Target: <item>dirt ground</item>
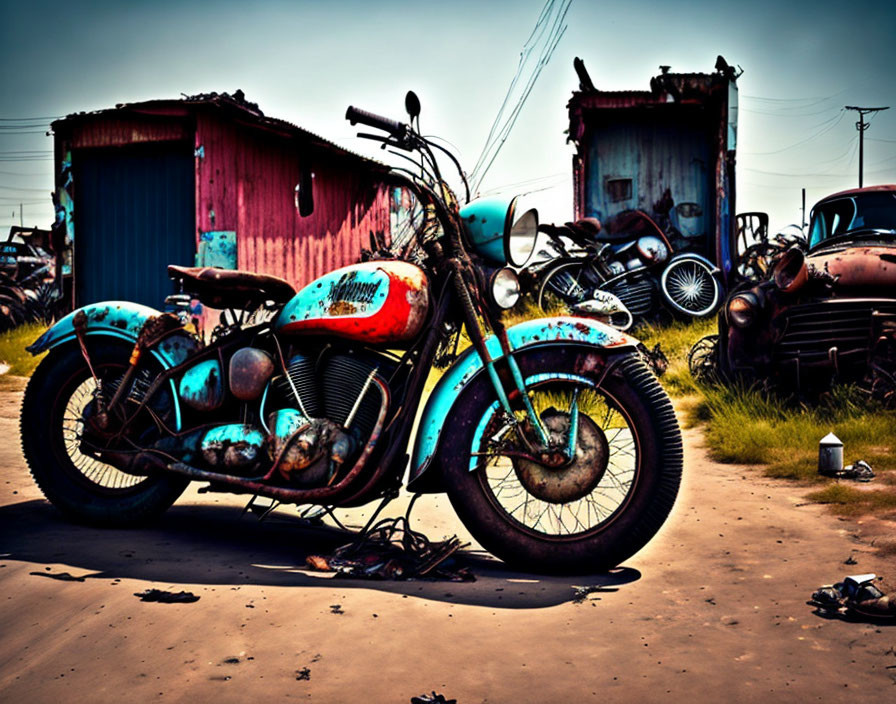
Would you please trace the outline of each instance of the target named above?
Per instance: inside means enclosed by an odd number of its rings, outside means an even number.
[[[4,391],[0,397],[0,555],[0,699],[7,702],[284,701],[407,703],[412,696],[436,691],[465,704],[476,702],[833,701],[892,702],[896,696],[896,628],[820,617],[805,602],[815,587],[861,572],[896,578],[896,561],[875,556],[851,531],[855,528],[806,503],[799,488],[766,480],[754,469],[715,465],[706,459],[698,430],[686,431],[685,479],[670,521],[647,548],[611,574],[576,578],[550,578],[510,571],[480,551],[466,552],[476,583],[352,581],[306,572],[304,558],[348,541],[339,531],[302,525],[294,509],[277,509],[265,523],[241,513],[241,499],[191,490],[152,529],[104,531],[69,524],[39,495],[21,458],[17,434],[20,393]],[[435,539],[463,532],[444,497],[426,497],[414,508],[415,526]],[[189,604],[144,603],[134,595],[150,588],[193,592],[200,600]],[[577,587],[597,585],[603,588],[577,601]],[[359,526],[370,508],[342,516]],[[399,499],[388,513],[396,516],[404,506]],[[58,579],[64,572],[83,581]]]

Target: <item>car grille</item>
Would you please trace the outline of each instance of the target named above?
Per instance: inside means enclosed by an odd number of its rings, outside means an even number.
[[[776,347],[776,359],[783,364],[797,359],[800,366],[825,365],[829,362],[831,348],[837,348],[837,364],[844,376],[861,371],[859,377],[863,375],[872,338],[872,330],[880,330],[880,319],[896,320],[896,299],[856,299],[850,300],[830,300],[817,303],[797,305],[786,310],[775,323],[783,328],[783,334]]]

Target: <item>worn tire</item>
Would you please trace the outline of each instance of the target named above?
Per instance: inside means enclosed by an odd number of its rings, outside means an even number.
[[[461,417],[452,418],[441,442],[440,465],[449,498],[464,525],[486,549],[509,564],[529,572],[566,573],[592,573],[614,568],[646,545],[668,517],[678,491],[682,467],[682,444],[678,424],[668,396],[636,352],[626,352],[610,357],[585,347],[556,345],[518,355],[518,362],[524,377],[554,372],[588,378],[628,422],[637,449],[632,481],[624,501],[606,521],[575,535],[558,536],[532,530],[513,518],[496,499],[484,469],[469,470],[480,419],[493,407],[495,394],[486,374],[479,375],[462,393],[456,405]],[[611,371],[602,379],[606,363],[611,363]]]
[[[20,422],[23,453],[35,481],[47,499],[67,517],[78,522],[101,526],[130,526],[144,523],[164,513],[185,489],[189,481],[179,476],[156,474],[144,477],[133,477],[110,467],[102,476],[90,475],[86,468],[109,467],[92,460],[93,464],[83,461],[84,455],[72,457],[66,446],[63,427],[65,409],[77,391],[91,376],[78,345],[70,345],[52,350],[34,372],[25,390]],[[91,361],[101,379],[104,371],[124,370],[131,348],[115,341],[91,341],[89,345]]]

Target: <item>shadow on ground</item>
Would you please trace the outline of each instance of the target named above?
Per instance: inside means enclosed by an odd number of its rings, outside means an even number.
[[[298,518],[275,514],[263,523],[231,506],[174,506],[155,525],[138,529],[98,529],[69,523],[47,502],[36,500],[0,507],[0,559],[51,565],[63,564],[72,576],[90,579],[134,579],[158,583],[176,589],[183,585],[243,585],[356,588],[379,591],[453,603],[514,609],[542,608],[585,598],[589,592],[610,591],[641,578],[638,570],[622,567],[606,573],[577,577],[548,577],[514,571],[480,551],[463,551],[457,561],[471,569],[478,581],[471,583],[415,581],[382,581],[347,579],[305,570],[305,558],[312,554],[327,554],[353,539],[354,534],[326,526],[312,526]],[[62,572],[62,568],[52,570],[46,576]]]

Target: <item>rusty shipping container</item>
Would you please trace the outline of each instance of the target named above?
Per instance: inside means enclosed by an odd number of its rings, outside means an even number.
[[[125,298],[157,307],[172,288],[165,271],[166,264],[223,266],[279,275],[298,287],[337,267],[356,261],[373,233],[389,238],[391,201],[386,167],[347,151],[288,122],[268,117],[238,92],[127,104],[94,113],[71,115],[52,124],[55,135],[57,225],[73,243],[74,305]],[[298,206],[302,189],[311,191],[312,212],[300,216]]]
[[[668,234],[677,251],[696,251],[711,260],[727,275],[732,270],[735,200],[735,166],[737,119],[737,73],[720,56],[714,73],[671,73],[666,66],[650,82],[650,91],[605,91],[595,88],[581,60],[575,60],[581,86],[569,100],[569,140],[574,143],[573,178],[576,216],[609,221],[623,211],[637,209],[647,212]]]

